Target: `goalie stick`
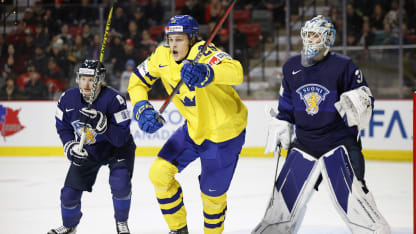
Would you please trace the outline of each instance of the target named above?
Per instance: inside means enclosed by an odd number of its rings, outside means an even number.
[[[99,79],[98,77],[98,73],[101,68],[101,64],[103,61],[104,53],[107,41],[109,31],[110,31],[111,20],[114,7],[118,0],[114,0],[116,1],[113,1],[112,6],[110,10],[108,15],[105,29],[103,39],[101,45],[99,62],[97,66],[95,71],[93,85],[90,96],[88,101],[88,105],[87,110],[91,109],[98,83]],[[83,147],[85,141],[86,135],[86,130],[87,126],[86,124],[83,128],[83,132],[82,133],[78,150],[81,151]]]
[[[193,65],[197,63],[202,55],[204,53],[208,46],[212,41],[221,26],[229,14],[231,10],[235,4],[236,0],[231,0],[228,4],[226,10],[223,15],[217,23],[212,31],[209,36],[207,41],[206,41],[201,49],[198,53],[194,60],[192,62]],[[178,91],[184,82],[182,78],[165,101],[159,110],[159,114],[162,114]]]

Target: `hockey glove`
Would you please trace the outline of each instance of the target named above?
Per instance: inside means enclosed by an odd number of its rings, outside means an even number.
[[[213,80],[214,72],[211,66],[207,64],[201,63],[196,63],[194,66],[191,62],[186,62],[183,66],[181,70],[181,77],[184,82],[189,86],[193,87],[195,86],[199,88],[205,87],[207,85]]]
[[[369,123],[372,113],[372,101],[371,99],[372,95],[370,90],[367,86],[362,86],[362,87],[342,93],[340,97],[340,101],[336,102],[334,105],[340,115],[344,120],[347,126],[351,127],[353,126],[357,126],[359,132]]]
[[[80,143],[73,140],[72,141],[68,141],[64,146],[64,151],[68,159],[76,166],[82,166],[85,161],[87,161],[88,153],[85,149],[83,149],[79,150],[79,145]]]
[[[280,120],[276,118],[277,114],[277,113],[273,108],[269,108],[271,109],[265,111],[268,113],[266,113],[269,120],[268,125],[268,131],[266,140],[265,153],[266,154],[268,153],[277,151],[277,148],[280,144],[284,149],[288,149],[290,145],[291,138],[292,132],[291,124],[288,122],[284,120]]]
[[[86,125],[92,129],[94,129],[97,134],[101,134],[105,132],[107,128],[107,119],[105,115],[101,112],[94,109],[89,109],[84,107],[79,111],[80,115],[79,118],[79,122],[85,126]]]
[[[133,109],[134,119],[139,122],[138,123],[141,130],[148,133],[153,133],[155,132],[162,127],[165,122],[164,118],[160,115],[159,114],[147,100],[143,100],[135,104]]]

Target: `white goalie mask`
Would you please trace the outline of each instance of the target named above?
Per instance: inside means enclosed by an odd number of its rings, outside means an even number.
[[[328,53],[330,49],[333,45],[335,41],[336,31],[333,24],[331,20],[321,15],[319,15],[305,23],[301,30],[301,36],[303,44],[303,48],[301,53],[302,61],[302,65],[306,67],[311,66],[315,64],[324,58]]]

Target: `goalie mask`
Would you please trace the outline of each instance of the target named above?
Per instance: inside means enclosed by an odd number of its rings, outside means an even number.
[[[90,99],[91,94],[95,89],[93,101],[95,100],[99,93],[102,85],[105,85],[105,82],[104,82],[106,70],[103,64],[101,62],[96,78],[95,74],[98,67],[99,61],[95,60],[85,60],[80,66],[76,74],[76,82],[78,85],[83,98],[87,101],[91,100]]]
[[[321,15],[319,15],[305,23],[301,30],[301,36],[303,44],[303,48],[301,54],[302,60],[301,58],[302,65],[306,67],[311,66],[315,64],[324,58],[328,53],[330,49],[333,45],[335,41],[336,31],[333,24],[331,20]]]
[[[197,22],[192,16],[186,15],[179,15],[172,17],[167,24],[165,28],[165,30],[166,38],[169,34],[178,33],[184,33],[188,35],[189,41],[193,44],[197,41],[199,34],[199,26]]]

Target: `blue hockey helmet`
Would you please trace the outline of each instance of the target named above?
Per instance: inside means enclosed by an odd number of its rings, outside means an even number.
[[[187,34],[190,40],[194,39],[195,42],[199,35],[199,26],[197,22],[192,16],[188,15],[178,15],[173,17],[172,17],[167,24],[165,28],[165,33],[167,37],[170,34],[179,33],[183,33]]]
[[[306,66],[310,66],[316,63],[321,60],[326,56],[330,49],[334,44],[336,36],[336,31],[333,24],[331,20],[321,15],[319,15],[305,23],[301,30],[301,34],[303,45],[302,54],[301,52],[302,60],[302,65]]]

